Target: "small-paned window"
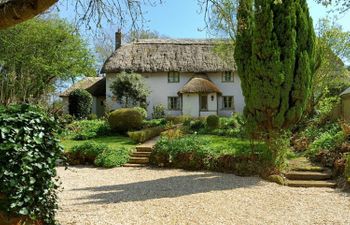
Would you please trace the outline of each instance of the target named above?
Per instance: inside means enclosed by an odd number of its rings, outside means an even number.
[[[180,110],[181,106],[180,99],[179,97],[168,97],[168,109],[171,110]]]
[[[234,82],[234,76],[232,71],[226,71],[222,73],[222,82]]]
[[[232,96],[223,96],[223,109],[234,109],[234,97]]]
[[[180,73],[178,72],[168,72],[168,83],[179,83],[180,79]]]

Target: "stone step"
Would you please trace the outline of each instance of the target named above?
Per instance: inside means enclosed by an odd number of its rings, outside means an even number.
[[[149,165],[145,164],[137,164],[127,163],[122,166],[124,167],[145,167]]]
[[[130,157],[129,162],[127,163],[136,164],[147,164],[149,162],[149,158],[147,157]]]
[[[133,157],[149,157],[151,154],[151,152],[132,152],[130,155]]]
[[[319,172],[328,171],[324,168],[319,166],[307,166],[303,167],[297,167],[293,168],[293,171],[306,171],[315,172]]]
[[[302,171],[291,171],[287,173],[286,172],[285,176],[287,179],[292,180],[326,180],[331,178],[332,176],[333,175],[329,172],[320,172]]]
[[[320,180],[316,181],[308,180],[287,180],[286,185],[292,187],[320,187],[335,188],[336,186],[336,182],[328,180],[329,181]]]
[[[153,148],[152,147],[144,146],[136,146],[136,151],[139,152],[152,152]]]

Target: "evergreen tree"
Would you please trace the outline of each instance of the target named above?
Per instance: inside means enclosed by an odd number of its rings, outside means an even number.
[[[246,105],[244,112],[247,118],[249,127],[253,130],[268,134],[283,128],[288,128],[300,119],[305,109],[310,92],[312,77],[314,72],[315,44],[315,34],[313,28],[312,20],[309,14],[306,0],[286,0],[279,2],[272,0],[240,0],[240,3],[237,16],[238,21],[237,38],[235,52],[236,65],[242,81],[242,87]]]

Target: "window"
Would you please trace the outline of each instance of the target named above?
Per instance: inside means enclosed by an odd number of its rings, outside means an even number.
[[[234,109],[234,97],[232,96],[223,96],[223,109]]]
[[[206,95],[201,95],[200,98],[200,110],[208,110],[208,96]]]
[[[178,97],[168,97],[168,109],[171,110],[180,110],[180,98]]]
[[[233,73],[232,71],[226,71],[222,73],[222,82],[234,82],[234,78]]]
[[[168,72],[168,83],[179,83],[180,79],[180,75],[179,72]]]

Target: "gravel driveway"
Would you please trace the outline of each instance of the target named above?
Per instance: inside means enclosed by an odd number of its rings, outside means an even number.
[[[57,217],[61,225],[80,224],[102,225],[113,224],[205,224],[236,224],[240,225],[257,224],[296,224],[294,225],[350,224],[350,194],[327,188],[295,188],[280,186],[276,184],[266,182],[256,177],[240,177],[230,174],[207,172],[192,172],[174,169],[130,168],[101,169],[89,167],[70,167],[67,171],[60,167],[58,173],[63,183],[64,191],[59,194],[61,208]]]

